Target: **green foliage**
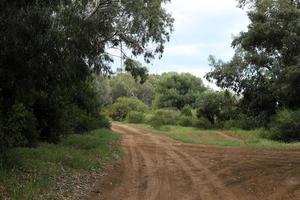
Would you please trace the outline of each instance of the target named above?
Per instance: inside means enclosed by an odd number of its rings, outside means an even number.
[[[176,108],[180,110],[185,106],[189,106],[194,107],[196,99],[200,94],[206,90],[201,79],[194,76],[188,73],[179,74],[175,72],[171,72],[162,74],[157,83],[154,103],[155,107],[160,108]]]
[[[246,32],[242,32],[233,40],[232,44],[235,49],[235,54],[231,61],[225,63],[210,57],[210,64],[214,67],[213,71],[207,74],[207,79],[216,81],[217,85],[223,88],[227,88],[241,94],[242,98],[240,107],[245,114],[253,116],[261,114],[265,115],[267,121],[275,113],[278,107],[282,107],[292,109],[296,109],[300,107],[300,62],[299,58],[300,54],[299,48],[300,44],[300,29],[299,22],[300,16],[299,1],[292,0],[264,1],[260,0],[256,1],[241,0],[241,6],[249,5],[248,16],[250,20],[250,24]]]
[[[120,140],[120,136],[106,129],[99,129],[88,134],[80,135],[70,135],[62,139],[61,144],[41,144],[36,148],[21,148],[9,149],[6,157],[0,158],[0,197],[4,199],[59,199],[64,198],[69,199],[76,190],[77,179],[83,180],[87,173],[102,173],[103,166],[103,162],[109,162],[118,158],[120,152],[117,145],[112,145]]]
[[[0,57],[0,132],[1,138],[15,140],[4,142],[10,146],[34,143],[35,137],[44,141],[58,143],[61,136],[74,132],[80,132],[94,128],[102,124],[98,120],[104,120],[99,114],[102,107],[110,104],[106,82],[99,79],[94,74],[101,74],[106,75],[111,73],[110,63],[114,60],[106,51],[108,45],[113,48],[123,46],[131,52],[133,56],[143,56],[147,62],[163,53],[164,45],[169,40],[173,27],[173,18],[161,7],[168,1],[115,1],[109,0],[105,3],[96,3],[92,0],[80,1],[45,1],[41,0],[31,1],[15,1],[3,0],[0,4],[0,46],[2,47]],[[145,73],[145,69],[133,68],[128,70],[135,75]],[[20,109],[15,108],[15,104],[23,104],[24,108]],[[38,137],[34,136],[35,129],[40,131]],[[25,135],[26,129],[31,129]],[[26,123],[20,125],[19,121]],[[13,124],[19,125],[14,128]],[[20,115],[24,111],[24,116]]]
[[[192,117],[193,115],[192,110],[190,106],[184,106],[181,110],[181,115],[188,116],[188,117]]]
[[[124,63],[126,67],[125,66],[125,71],[130,72],[130,74],[134,77],[135,81],[139,81],[140,85],[141,84],[145,83],[149,75],[148,73],[148,69],[145,67],[143,67],[141,63],[137,61],[130,59],[126,59],[125,63]]]
[[[189,116],[181,115],[179,118],[178,124],[184,127],[191,127],[193,126],[195,122],[193,122],[197,119],[195,119],[191,116]]]
[[[300,141],[300,110],[293,111],[285,109],[283,110],[278,112],[273,118],[270,125],[271,126],[269,134],[266,136],[272,139],[277,140],[288,142],[295,141]]]
[[[244,114],[240,114],[234,119],[225,121],[224,124],[224,128],[226,129],[235,128],[247,130],[252,130],[256,129],[260,127],[266,127],[268,123],[269,122],[265,121],[265,116],[261,115],[257,116],[249,116]]]
[[[154,85],[156,80],[155,76],[149,76],[146,81],[142,84],[139,84],[141,83],[135,81],[132,75],[127,73],[119,73],[115,76],[114,76],[110,79],[111,95],[111,96],[113,103],[119,98],[122,97],[135,97],[142,101],[146,104],[150,106],[151,105],[154,98]]]
[[[208,129],[213,128],[213,126],[209,120],[203,117],[199,117],[193,121],[193,127],[199,128],[202,129]]]
[[[159,110],[155,110],[154,113],[150,119],[149,122],[150,125],[156,128],[158,128],[164,125],[174,125],[178,124],[180,116],[180,113],[177,111],[169,109],[157,109]]]
[[[26,108],[23,104],[19,103],[13,105],[12,109],[8,114],[6,122],[5,122],[1,139],[1,141],[5,143],[3,145],[7,147],[18,146],[31,146],[35,145],[39,137],[37,129],[36,119],[32,112],[26,109]]]
[[[135,98],[132,98],[122,97],[118,99],[117,100],[112,106],[109,112],[109,116],[114,120],[118,121],[122,121],[126,119],[127,115],[130,111],[135,111],[144,113],[145,112],[148,110],[148,106],[139,100]]]
[[[196,106],[197,104],[197,116],[198,118],[205,117],[213,125],[217,124],[235,117],[236,113],[236,100],[234,96],[233,96],[228,92],[218,92],[208,90],[200,95],[197,99]]]
[[[135,111],[130,111],[127,115],[126,121],[130,123],[142,123],[146,120],[145,119],[144,113]]]

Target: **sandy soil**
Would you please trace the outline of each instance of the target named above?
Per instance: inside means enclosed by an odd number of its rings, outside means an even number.
[[[300,200],[300,151],[284,151],[250,150],[235,148],[228,148],[200,145],[185,144],[177,142],[165,137],[149,133],[123,125],[114,125],[113,130],[121,134],[123,138],[122,143],[122,147],[125,153],[123,161],[117,165],[112,167],[108,175],[100,180],[90,199],[99,200],[210,200],[253,200],[263,199],[270,200]]]

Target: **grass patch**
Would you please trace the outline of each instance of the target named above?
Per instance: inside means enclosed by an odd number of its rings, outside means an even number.
[[[103,164],[119,158],[120,154],[117,143],[121,137],[115,133],[106,129],[100,129],[84,135],[70,135],[62,140],[60,144],[42,144],[37,148],[18,148],[10,150],[5,158],[0,159],[0,199],[20,199],[24,200],[35,199],[59,199],[63,197],[66,197],[72,193],[72,189],[68,188],[68,192],[63,194],[59,194],[63,187],[67,186],[72,183],[73,179],[77,177],[84,172],[92,172],[101,173],[103,170]]]
[[[300,149],[300,142],[296,143],[287,143],[279,142],[261,138],[260,135],[262,130],[244,131],[246,130],[236,130],[224,131],[229,133],[234,137],[240,138],[240,141],[226,137],[225,137],[220,134],[221,130],[202,130],[195,128],[190,127],[174,126],[164,126],[159,129],[153,129],[150,125],[142,124],[129,124],[132,126],[154,133],[169,137],[175,140],[180,141],[186,143],[199,144],[214,145],[218,145],[232,147],[252,148],[269,149]]]

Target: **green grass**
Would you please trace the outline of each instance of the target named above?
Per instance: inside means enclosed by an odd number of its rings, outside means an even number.
[[[132,126],[139,128],[174,139],[175,140],[187,143],[197,144],[216,145],[232,147],[252,148],[259,149],[300,149],[300,142],[296,143],[284,143],[265,139],[260,137],[261,131],[263,130],[244,131],[246,130],[232,130],[228,131],[232,136],[236,136],[242,140],[239,141],[225,137],[219,134],[220,130],[202,130],[195,128],[190,127],[174,126],[164,126],[158,130],[151,127],[151,126],[143,124],[129,124]]]
[[[101,173],[103,170],[103,165],[118,158],[120,154],[117,143],[120,139],[119,135],[107,129],[100,129],[84,135],[70,135],[62,140],[60,144],[42,144],[37,148],[17,148],[10,151],[4,159],[0,160],[0,199],[6,199],[4,198],[25,200],[34,199],[58,199],[58,190],[71,184],[74,179],[84,172],[94,172]],[[70,189],[69,193],[62,194],[66,196],[71,195],[72,191]]]

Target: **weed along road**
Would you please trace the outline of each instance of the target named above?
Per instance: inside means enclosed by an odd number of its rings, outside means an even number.
[[[91,199],[124,200],[216,200],[220,199],[225,200],[255,200],[259,199],[268,200],[300,200],[300,151],[266,150],[255,150],[198,145],[184,144],[159,135],[149,133],[142,130],[123,125],[113,125],[112,129],[122,135],[122,147],[125,154],[122,162],[109,173],[98,186],[100,188],[98,192],[93,194]]]

